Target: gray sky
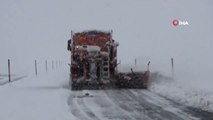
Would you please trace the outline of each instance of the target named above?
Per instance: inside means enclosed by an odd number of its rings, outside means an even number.
[[[121,59],[123,64],[127,63],[132,65],[135,57],[139,59],[141,63],[146,63],[150,58],[152,63],[152,68],[156,70],[168,71],[169,67],[169,58],[174,57],[175,59],[177,71],[183,71],[179,74],[184,74],[186,71],[192,74],[196,74],[204,70],[212,72],[213,66],[211,62],[213,59],[213,54],[209,53],[213,50],[213,22],[213,1],[211,0],[127,0],[62,0],[58,1],[54,0],[0,0],[0,63],[10,58],[15,61],[21,66],[33,59],[44,60],[46,59],[51,60],[62,60],[69,61],[69,54],[66,48],[67,41],[70,37],[70,30],[78,31],[92,29],[108,30],[113,29],[114,39],[120,43],[118,51],[119,59]],[[173,19],[185,20],[189,22],[189,26],[183,26],[175,27],[171,24]],[[207,75],[209,78],[210,74]]]

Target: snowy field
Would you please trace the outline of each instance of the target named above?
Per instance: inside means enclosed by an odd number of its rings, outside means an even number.
[[[69,73],[64,70],[59,69],[49,73],[41,75],[38,75],[38,77],[33,76],[29,76],[18,81],[12,82],[11,84],[7,84],[0,86],[0,120],[69,120],[73,118],[67,105],[67,100],[70,93],[70,91],[66,87],[68,84],[69,77]]]

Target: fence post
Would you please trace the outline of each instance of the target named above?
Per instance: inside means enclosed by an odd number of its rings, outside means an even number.
[[[35,59],[35,71],[36,77],[38,75],[37,68],[37,61]]]
[[[150,60],[147,65],[147,69],[149,72],[150,67],[149,69],[150,65]]]
[[[47,60],[45,61],[45,65],[46,73],[48,71]]]
[[[56,70],[58,67],[58,61],[56,61]]]
[[[52,69],[54,69],[54,61],[52,59]]]
[[[9,82],[11,82],[11,77],[10,64],[10,59],[8,59],[8,74]]]
[[[174,62],[173,58],[171,58],[171,62],[172,72],[172,77],[174,80]]]

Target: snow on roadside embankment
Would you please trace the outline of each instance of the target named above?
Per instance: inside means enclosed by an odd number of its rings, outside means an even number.
[[[69,75],[66,71],[62,70],[61,71],[57,70],[42,75],[40,74],[39,73],[38,77],[32,76],[30,76],[21,80],[14,82],[10,84],[6,84],[0,87],[0,120],[60,120],[69,120],[75,117],[70,114],[70,112],[69,108],[67,104],[67,100],[70,94],[70,91],[66,88],[68,81],[68,75]]]
[[[187,82],[180,81],[166,77],[156,72],[151,75],[150,82],[150,86],[149,90],[150,90],[159,94],[165,97],[173,100],[179,103],[189,106],[199,108],[203,109],[201,110],[213,111],[213,91],[192,86],[188,84],[187,83]]]

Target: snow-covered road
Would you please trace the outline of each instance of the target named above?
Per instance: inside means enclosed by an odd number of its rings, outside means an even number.
[[[99,91],[94,90],[72,91],[70,96],[67,102],[70,107],[71,112],[74,116],[80,120],[137,120],[200,120],[198,119],[213,120],[213,114],[211,113],[198,110],[181,105],[170,100],[164,98],[158,95],[147,90],[140,90],[130,89],[128,90],[97,90]],[[91,95],[87,96],[84,94],[88,93]]]

